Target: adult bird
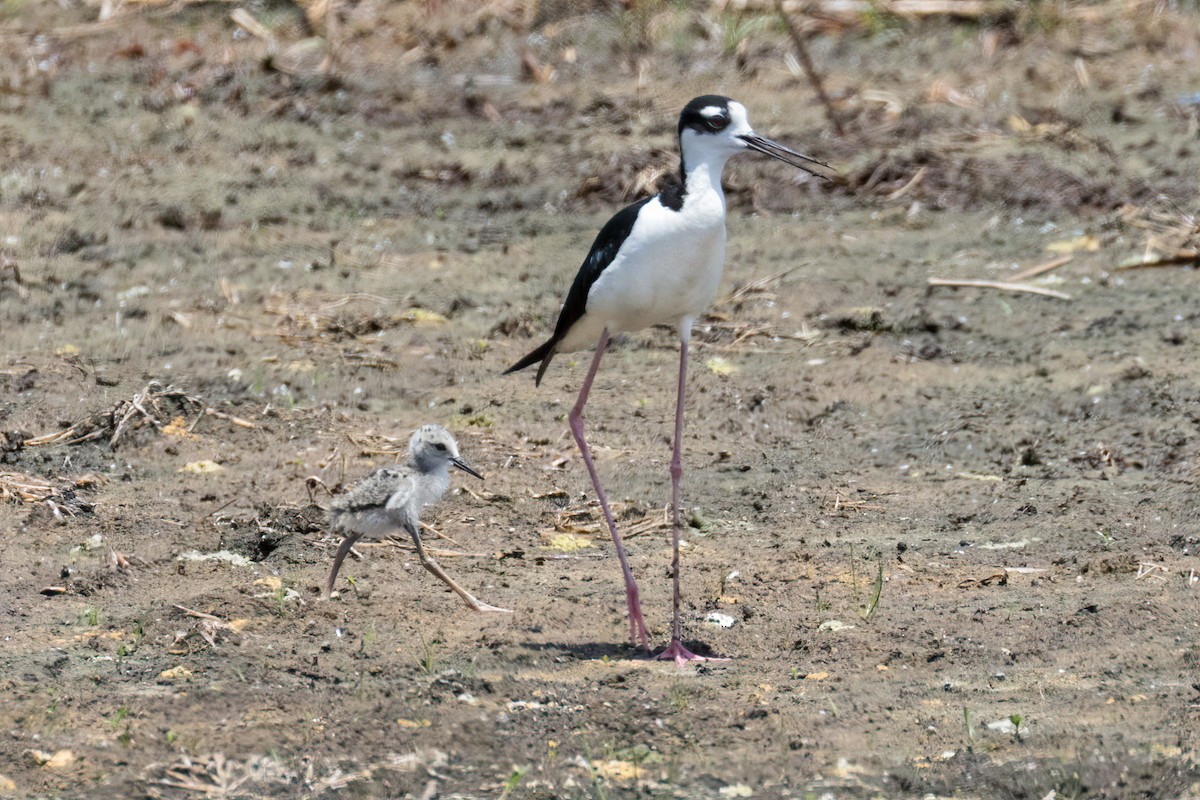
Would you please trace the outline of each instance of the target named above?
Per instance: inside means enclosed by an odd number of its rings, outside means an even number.
[[[419,515],[424,507],[439,500],[449,488],[451,466],[482,480],[481,475],[460,457],[456,441],[448,431],[437,425],[426,425],[415,431],[409,440],[407,464],[380,468],[352,486],[349,491],[334,498],[329,513],[330,522],[336,528],[345,530],[346,534],[337,551],[324,593],[326,600],[331,596],[341,564],[355,543],[362,538],[378,539],[403,529],[412,537],[421,564],[450,588],[474,611],[512,613],[479,601],[444,572],[434,559],[427,555],[421,541]]]
[[[713,300],[724,269],[726,203],[721,181],[724,165],[730,157],[748,151],[759,152],[824,178],[810,165],[829,166],[754,133],[743,105],[725,96],[708,95],[695,98],[684,107],[677,124],[681,161],[679,181],[621,210],[602,227],[568,292],[553,333],[546,342],[505,371],[505,375],[538,364],[535,383],[539,384],[554,355],[595,346],[595,353],[568,420],[602,508],[625,579],[631,638],[650,650],[636,582],[584,435],[583,413],[593,381],[610,336],[662,323],[675,323],[681,340],[673,453],[671,463],[673,538],[673,617],[670,644],[657,658],[674,660],[680,665],[703,658],[689,651],[681,642],[681,601],[679,560],[681,452],[689,339],[694,322]]]

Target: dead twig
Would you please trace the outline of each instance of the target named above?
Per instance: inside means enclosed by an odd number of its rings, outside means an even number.
[[[831,100],[826,92],[821,78],[814,66],[806,45],[801,34],[794,24],[789,14],[785,9],[784,0],[776,0],[776,11],[784,23],[795,48],[801,65],[808,79],[824,108],[828,119],[839,137],[845,137],[845,131],[838,116]]]
[[[1200,251],[1192,251],[1181,251],[1173,254],[1160,257],[1156,259],[1121,265],[1116,267],[1115,271],[1127,271],[1168,267],[1181,265],[1200,266]]]
[[[54,486],[46,480],[15,472],[0,472],[0,501],[13,501],[23,503],[32,503],[43,502],[54,493]]]
[[[803,268],[810,265],[806,262],[748,282],[738,287],[725,298],[712,307],[717,308],[736,304],[748,295],[768,292],[769,288],[779,283],[782,279]]]
[[[98,412],[59,431],[26,440],[23,445],[31,447],[49,445],[72,445],[107,438],[110,448],[115,450],[127,431],[137,429],[148,423],[156,429],[162,429],[178,409],[204,408],[202,401],[170,386],[163,387],[158,381],[150,381],[142,390],[136,393],[128,400],[121,401],[108,410]],[[173,404],[175,408],[166,407],[167,402]]]
[[[315,496],[318,489],[322,490],[332,498],[333,493],[328,486],[320,477],[314,475],[306,478],[305,483],[309,498],[309,504],[315,504]]]
[[[0,475],[0,501],[24,504],[45,504],[57,520],[63,520],[68,516],[76,516],[82,512],[90,512],[95,508],[95,504],[82,499],[76,495],[75,490],[82,487],[95,485],[101,481],[100,477],[92,473],[80,476],[66,483],[57,485],[47,480],[15,472],[3,471]]]
[[[10,282],[15,293],[19,299],[23,300],[28,298],[30,293],[28,288],[24,284],[17,262],[6,255],[0,254],[0,285]]]
[[[211,648],[216,648],[218,636],[224,633],[237,635],[244,623],[237,621],[230,623],[214,615],[198,611],[173,603],[173,607],[179,610],[187,616],[200,620],[188,630],[176,632],[175,639],[167,652],[173,655],[187,655],[193,650],[188,642],[193,633],[197,635]]]
[[[258,426],[253,422],[249,421],[233,415],[222,412],[210,407],[206,407],[203,411],[201,417],[207,415],[229,422],[237,426],[249,429],[254,429]]]
[[[1119,265],[1117,271],[1184,265],[1200,266],[1200,214],[1182,209],[1168,197],[1162,196],[1148,206],[1126,205],[1121,211],[1124,223],[1130,227],[1146,231],[1144,252],[1140,260]]]
[[[921,183],[928,171],[928,165],[922,165],[913,176],[905,185],[885,196],[889,200],[899,199]]]
[[[448,535],[428,524],[421,522],[420,525],[421,529],[429,532],[441,539],[451,542],[459,547],[463,547],[463,545]]]
[[[346,437],[350,442],[360,448],[360,455],[365,456],[384,455],[382,456],[397,457],[406,452],[407,446],[406,441],[398,437],[370,434],[364,435],[360,434],[348,433]]]
[[[790,13],[811,13],[835,19],[850,20],[864,20],[869,15],[885,13],[901,16],[950,16],[970,19],[994,15],[1013,8],[1016,4],[1010,0],[773,0],[774,7]],[[718,10],[765,12],[772,9],[772,0],[714,0],[713,5]]]
[[[572,533],[589,536],[608,535],[607,524],[602,518],[595,518],[595,512],[598,508],[598,504],[593,507],[577,507],[565,509],[557,514],[554,523],[554,530],[560,533]],[[620,527],[623,539],[630,539],[653,530],[666,529],[671,527],[669,515],[665,509],[659,514],[649,514],[631,523],[622,523]],[[621,518],[620,503],[613,505],[614,518]]]
[[[484,553],[461,552],[431,547],[426,545],[424,548],[427,553],[435,555],[439,557],[456,557],[485,558],[490,559],[494,557],[492,554]],[[414,545],[396,542],[396,546],[400,549],[410,552],[417,552]]]
[[[1065,293],[1054,290],[1017,283],[985,280],[956,280],[936,278],[929,278],[926,283],[932,287],[942,286],[947,287],[976,288],[987,288],[1013,292],[1034,294],[1064,300],[1071,300],[1071,296]]]
[[[1009,282],[1021,282],[1043,274],[1065,265],[1073,261],[1073,256],[1069,255],[1065,255],[1020,271],[1009,278]]]
[[[214,615],[203,612],[200,612],[190,609],[179,604],[173,604],[173,607],[183,612],[188,616],[214,621],[223,622],[220,618]]]

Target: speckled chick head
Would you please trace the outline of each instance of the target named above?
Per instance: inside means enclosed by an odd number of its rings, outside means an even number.
[[[447,469],[453,466],[474,476],[483,479],[481,475],[467,464],[460,456],[456,441],[446,429],[438,425],[425,425],[414,432],[409,443],[409,453],[412,464],[422,473],[431,473]]]

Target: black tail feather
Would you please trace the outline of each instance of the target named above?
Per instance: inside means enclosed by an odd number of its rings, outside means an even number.
[[[504,371],[505,375],[522,370],[536,363],[541,362],[535,379],[535,385],[539,385],[545,371],[554,355],[554,340],[549,340],[542,345],[521,359],[516,363]]]

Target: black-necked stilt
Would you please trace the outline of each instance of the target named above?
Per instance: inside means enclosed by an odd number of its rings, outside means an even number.
[[[419,531],[419,516],[423,507],[439,500],[450,486],[449,470],[452,466],[478,478],[483,477],[461,458],[454,437],[439,425],[426,425],[414,432],[409,442],[409,460],[407,464],[381,468],[358,482],[346,493],[335,498],[329,513],[331,525],[347,532],[338,549],[326,586],[325,598],[332,594],[340,566],[354,544],[362,538],[377,539],[403,529],[411,536],[422,565],[457,594],[475,611],[512,612],[481,602],[448,576],[424,550]]]
[[[694,321],[713,300],[724,268],[726,202],[721,182],[727,159],[751,149],[817,175],[810,165],[828,166],[754,133],[743,105],[724,96],[707,95],[695,98],[684,107],[678,125],[681,165],[680,182],[621,210],[600,230],[569,291],[551,338],[507,370],[505,374],[539,363],[536,379],[538,385],[555,354],[583,349],[596,342],[595,354],[568,419],[603,510],[624,575],[632,638],[648,649],[648,636],[638,597],[638,589],[584,435],[583,411],[609,336],[662,323],[676,323],[681,342],[673,454],[671,464],[673,527],[673,620],[670,644],[657,658],[673,658],[681,666],[689,660],[704,660],[682,645],[679,554],[681,451],[689,338]]]

